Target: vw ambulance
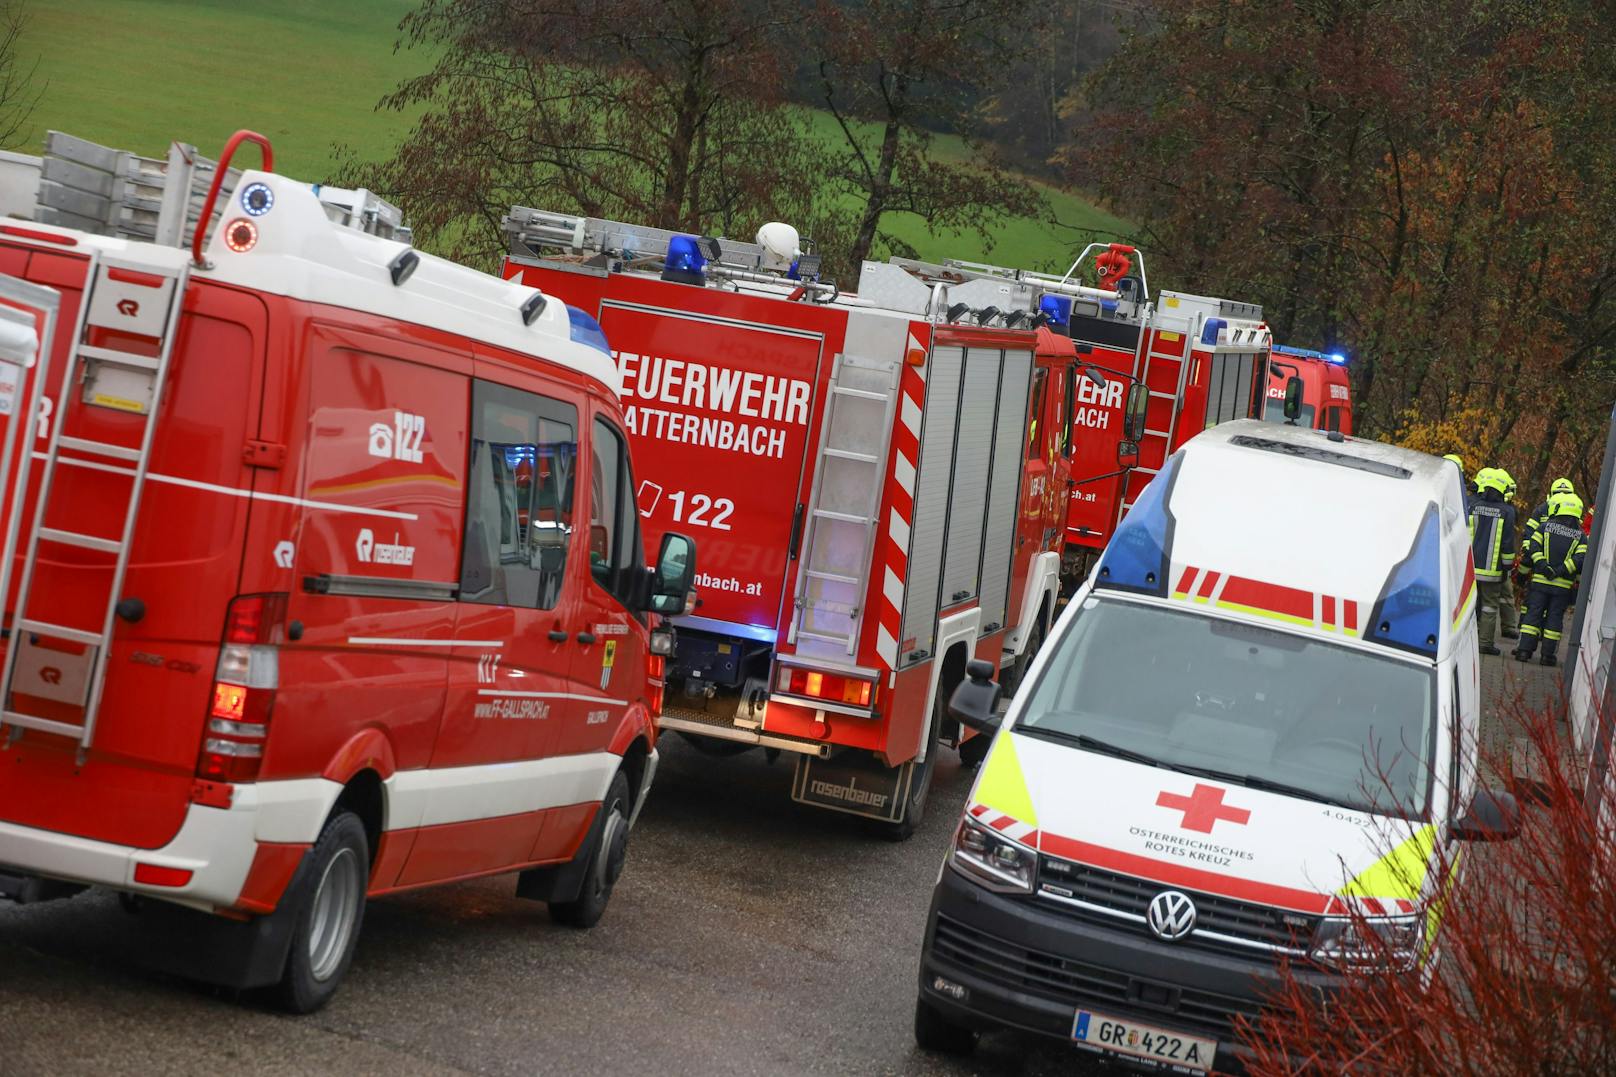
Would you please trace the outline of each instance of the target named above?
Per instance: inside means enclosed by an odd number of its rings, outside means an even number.
[[[1285,962],[1321,991],[1346,967],[1373,960],[1427,970],[1457,841],[1513,836],[1519,812],[1509,795],[1479,789],[1475,752],[1479,713],[1476,595],[1466,514],[1456,471],[1435,457],[1330,433],[1247,420],[1221,424],[1186,443],[1145,490],[1059,622],[1000,724],[993,715],[998,691],[979,666],[951,701],[959,720],[997,732],[936,885],[925,936],[915,1030],[922,1047],[968,1051],[981,1028],[1012,1027],[1064,1039],[1082,1048],[1193,1073],[1238,1065],[1237,1021],[1257,1017]]]
[[[305,1013],[329,999],[350,964],[367,897],[483,875],[520,871],[517,894],[547,902],[554,918],[584,927],[599,919],[656,768],[654,617],[683,610],[695,564],[691,540],[665,536],[656,572],[645,567],[617,371],[598,326],[560,301],[333,221],[312,188],[270,171],[268,142],[244,131],[225,149],[188,250],[33,222],[0,221],[0,606],[6,614],[0,677],[0,895],[26,902],[98,886],[138,898],[156,957],[177,971],[241,988],[275,985],[288,1008]],[[231,150],[245,138],[262,144],[266,164],[222,192]]]

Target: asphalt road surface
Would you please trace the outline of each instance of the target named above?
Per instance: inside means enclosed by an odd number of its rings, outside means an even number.
[[[241,999],[144,970],[121,952],[130,920],[113,898],[100,892],[28,907],[0,903],[0,1075],[153,1073],[536,1074],[1072,1074],[1087,1062],[1066,1047],[1009,1034],[987,1038],[969,1062],[935,1058],[914,1048],[911,1029],[920,944],[929,894],[971,778],[943,748],[925,823],[909,842],[896,845],[868,836],[852,818],[800,807],[789,801],[790,759],[768,766],[759,752],[716,761],[667,736],[657,786],[630,843],[628,864],[603,921],[587,933],[551,925],[543,906],[514,898],[514,876],[497,877],[372,902],[347,982],[327,1010],[306,1018],[285,1017],[252,998]]]
[[[548,1074],[1072,1074],[1100,1068],[1060,1044],[1009,1033],[987,1036],[969,1061],[919,1053],[910,1034],[919,948],[929,893],[971,778],[943,748],[926,822],[911,841],[897,846],[866,836],[854,819],[794,806],[788,798],[790,760],[769,766],[758,752],[717,761],[668,736],[657,787],[630,845],[629,864],[603,922],[587,933],[553,926],[540,905],[516,900],[511,875],[372,902],[348,981],[329,1008],[308,1018],[288,1018],[261,1004],[146,971],[122,950],[130,920],[112,897],[97,893],[35,906],[0,905],[0,1075],[153,1073]],[[1487,697],[1543,696],[1551,671],[1484,658]]]

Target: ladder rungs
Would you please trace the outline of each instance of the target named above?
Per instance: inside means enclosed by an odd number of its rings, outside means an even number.
[[[81,358],[93,359],[133,368],[142,369],[155,372],[159,368],[160,360],[155,357],[145,356],[119,350],[85,345],[79,345],[78,354]]]
[[[140,450],[91,440],[62,435],[58,439],[58,445],[63,448],[134,462],[141,458]]]
[[[862,399],[885,402],[888,398],[888,394],[875,391],[856,389],[840,386],[831,386],[832,394]]]
[[[28,619],[21,619],[16,624],[14,631],[24,631],[99,647],[103,641],[101,634],[81,629]]]
[[[122,546],[120,541],[52,528],[41,527],[38,532],[40,539],[107,553],[118,553]]]
[[[53,733],[77,739],[83,735],[83,727],[8,710],[0,718],[0,725],[7,725]]]
[[[830,457],[863,463],[874,464],[879,463],[879,459],[876,455],[826,447],[823,451],[823,454]]]
[[[814,509],[812,515],[817,518],[822,518],[857,524],[870,524],[874,522],[872,518],[863,516],[820,509]]]
[[[816,570],[807,570],[805,574],[810,577],[840,583],[858,585],[864,582],[856,577]]]

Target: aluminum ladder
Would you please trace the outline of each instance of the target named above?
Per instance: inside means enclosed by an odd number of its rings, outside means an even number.
[[[26,728],[61,735],[78,741],[80,761],[91,745],[105,681],[116,617],[150,460],[158,412],[179,326],[190,266],[181,252],[158,249],[173,256],[156,260],[126,253],[101,253],[90,262],[79,317],[61,383],[60,404],[53,419],[23,565],[18,578],[15,609],[0,687],[0,729],[9,726],[12,741]],[[86,646],[88,669],[80,724],[25,711],[14,702],[13,691],[20,654],[39,637]],[[116,535],[88,534],[50,526],[62,450],[72,451],[85,466],[130,476]],[[114,556],[105,603],[99,608],[53,611],[49,587],[35,595],[41,544],[80,548]],[[82,391],[89,402],[140,416],[138,444],[95,441],[61,434],[76,391]],[[98,329],[143,337],[156,352],[155,356],[87,343]],[[116,504],[105,506],[109,518],[119,516]],[[98,385],[132,395],[97,392]]]
[[[885,469],[902,363],[870,360],[838,354],[830,381],[823,430],[802,542],[802,560],[789,639],[800,648],[806,642],[836,648],[835,656],[845,661],[857,652],[885,479]]]

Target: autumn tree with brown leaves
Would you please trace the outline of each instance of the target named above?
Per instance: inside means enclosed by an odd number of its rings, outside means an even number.
[[[430,72],[407,81],[380,103],[386,110],[423,110],[413,130],[389,161],[348,166],[342,179],[378,190],[401,203],[421,240],[455,259],[487,265],[505,248],[498,222],[513,204],[536,205],[692,232],[734,233],[804,207],[812,196],[811,157],[805,152],[801,120],[782,107],[782,34],[795,9],[781,0],[427,0],[401,22],[401,45],[433,50],[439,57]]]
[[[1616,393],[1616,83],[1616,12],[1607,1],[1495,4],[1472,0],[1251,0],[1158,0],[1084,97],[1096,124],[1065,150],[1067,172],[1078,185],[1100,190],[1140,224],[1144,243],[1179,287],[1262,301],[1277,341],[1349,351],[1360,430],[1429,447],[1458,423],[1476,448],[1467,463],[1507,465],[1531,498],[1556,474],[1569,473],[1586,487],[1596,475],[1603,420]]]

